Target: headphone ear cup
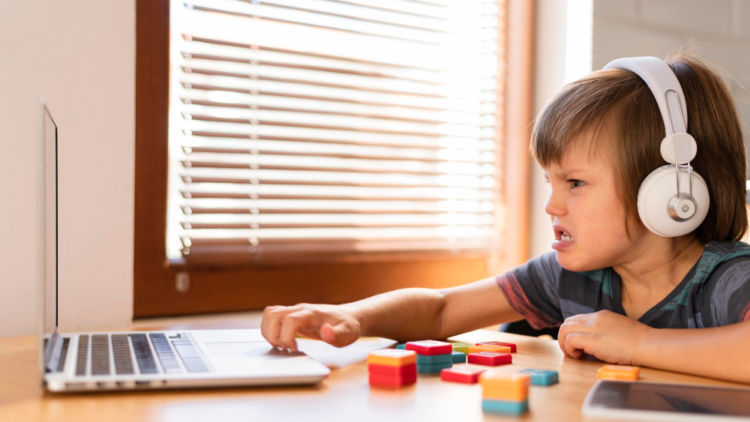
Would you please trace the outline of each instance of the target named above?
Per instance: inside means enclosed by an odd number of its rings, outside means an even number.
[[[691,172],[692,196],[696,206],[693,216],[684,221],[676,221],[670,216],[669,207],[669,202],[676,194],[675,166],[671,165],[666,165],[658,168],[649,174],[640,185],[638,194],[637,205],[639,215],[642,222],[649,230],[662,237],[675,237],[684,235],[692,232],[702,223],[706,216],[710,205],[710,198],[707,186],[703,178],[696,172]],[[687,179],[685,175],[685,184]]]

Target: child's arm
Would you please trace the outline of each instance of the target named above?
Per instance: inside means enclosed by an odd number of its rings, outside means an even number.
[[[309,337],[318,338],[337,346],[343,346],[354,341],[361,335],[380,336],[400,340],[408,340],[432,338],[437,339],[497,323],[516,320],[523,318],[512,309],[502,291],[492,277],[469,284],[444,290],[411,288],[388,292],[359,301],[341,305],[303,304],[292,306],[273,306],[265,309],[261,329],[263,335],[273,346],[292,350],[296,350],[295,336],[299,333]]]
[[[697,329],[656,329],[619,314],[608,311],[602,311],[594,313],[578,315],[568,318],[561,326],[558,339],[561,348],[566,355],[576,358],[581,358],[584,352],[607,362],[650,367],[739,382],[750,383],[750,367],[747,352],[750,348],[750,321],[742,322],[720,327]]]

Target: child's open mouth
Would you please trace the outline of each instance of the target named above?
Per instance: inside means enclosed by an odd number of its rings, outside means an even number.
[[[559,251],[565,249],[569,247],[573,244],[573,237],[567,230],[560,226],[556,225],[554,226],[555,236],[555,240],[552,244],[552,248]]]

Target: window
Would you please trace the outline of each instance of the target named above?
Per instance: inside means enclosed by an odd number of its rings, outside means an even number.
[[[274,303],[350,300],[392,288],[419,285],[436,287],[470,281],[493,272],[492,263],[510,257],[508,245],[514,229],[502,225],[513,212],[505,206],[526,183],[508,183],[508,170],[523,181],[523,165],[507,162],[510,151],[528,161],[525,149],[508,145],[504,123],[506,22],[504,1],[451,2],[447,1],[239,1],[241,0],[138,2],[137,81],[135,316],[257,308]]]

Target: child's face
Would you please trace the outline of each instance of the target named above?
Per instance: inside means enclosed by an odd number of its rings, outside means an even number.
[[[563,268],[573,271],[586,271],[613,266],[624,263],[637,252],[635,246],[646,234],[646,229],[640,224],[632,225],[629,239],[626,233],[625,222],[626,215],[624,205],[617,192],[612,166],[604,153],[589,150],[588,133],[583,133],[583,142],[575,142],[563,156],[559,163],[554,163],[545,169],[551,190],[545,209],[551,217],[555,238],[551,246],[557,251],[557,260]],[[597,136],[609,136],[604,130]]]

